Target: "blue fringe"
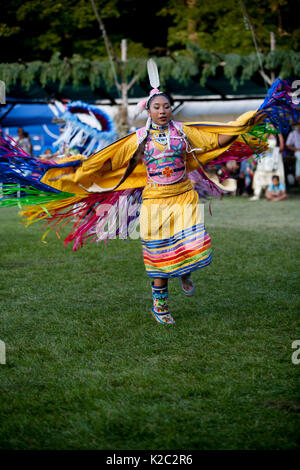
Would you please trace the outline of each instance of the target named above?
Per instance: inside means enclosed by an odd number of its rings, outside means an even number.
[[[49,186],[41,182],[41,180],[47,171],[52,168],[75,167],[81,164],[80,160],[59,164],[54,164],[43,162],[30,156],[20,148],[17,145],[14,141],[7,136],[3,135],[0,138],[0,183],[9,184],[19,184],[23,186],[32,186],[38,190],[56,193],[62,192]]]
[[[293,103],[291,96],[292,89],[287,80],[276,79],[268,91],[264,101],[258,110],[258,114],[263,113],[268,115],[264,120],[264,122],[272,124],[279,133],[286,134],[290,131],[291,125],[296,123],[299,118],[299,111]]]

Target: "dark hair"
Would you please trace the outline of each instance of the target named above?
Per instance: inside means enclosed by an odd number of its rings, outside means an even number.
[[[277,179],[279,182],[279,176],[275,175],[273,175],[272,177],[272,181],[273,179]]]
[[[162,93],[152,95],[148,101],[146,107],[147,110],[149,110],[150,106],[151,103],[154,98],[158,96],[162,96],[166,98],[169,102],[171,106],[173,105],[173,101],[171,97],[166,93],[164,92],[160,92]]]

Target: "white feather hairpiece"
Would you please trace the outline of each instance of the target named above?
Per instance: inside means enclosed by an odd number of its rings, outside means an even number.
[[[156,64],[154,60],[153,59],[149,59],[147,62],[147,67],[150,84],[151,85],[153,89],[159,88],[160,84],[158,69]]]
[[[148,110],[148,106],[149,102],[153,96],[161,94],[164,94],[159,90],[160,82],[159,75],[157,66],[154,60],[150,58],[147,62],[147,67],[150,84],[152,88],[148,97],[141,100],[138,104],[135,111],[133,120],[134,119],[144,110]],[[150,126],[149,122],[151,123],[151,119],[148,123]]]

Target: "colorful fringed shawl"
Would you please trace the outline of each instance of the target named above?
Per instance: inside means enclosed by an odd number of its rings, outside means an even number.
[[[138,219],[142,191],[147,182],[145,165],[139,163],[125,181],[118,185],[139,144],[136,132],[119,140],[87,158],[81,155],[62,160],[59,164],[30,157],[7,136],[0,137],[0,183],[3,183],[0,207],[14,205],[18,206],[28,225],[37,221],[44,221],[48,231],[54,229],[58,235],[60,228],[72,222],[72,227],[69,234],[65,240],[65,244],[72,242],[74,251],[89,239],[97,241],[106,240],[117,235],[125,238],[135,227]],[[187,172],[191,174],[199,189],[214,195],[220,194],[230,186],[227,179],[222,180],[206,171],[212,165],[232,160],[240,161],[252,156],[257,157],[265,150],[267,145],[263,135],[271,131],[265,127],[270,124],[279,132],[283,132],[287,123],[296,118],[296,109],[292,103],[290,94],[291,90],[286,82],[277,80],[270,89],[261,107],[256,111],[245,113],[235,121],[227,123],[183,123],[182,129],[191,147],[187,157]],[[238,136],[234,143],[222,148],[208,145],[210,134],[221,134]],[[112,172],[101,172],[102,165],[110,158],[112,165]],[[123,218],[117,216],[121,213],[125,214]],[[20,197],[14,197],[17,190]]]

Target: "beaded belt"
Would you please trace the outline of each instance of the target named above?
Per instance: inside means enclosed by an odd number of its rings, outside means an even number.
[[[151,181],[147,182],[147,186],[152,187],[156,187],[160,186],[158,187],[167,186],[165,187],[171,186],[175,184],[181,183],[187,181],[188,177],[186,177],[182,179],[173,183],[166,184],[162,184],[154,182]]]

